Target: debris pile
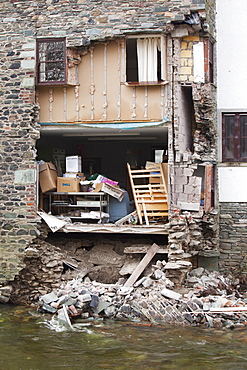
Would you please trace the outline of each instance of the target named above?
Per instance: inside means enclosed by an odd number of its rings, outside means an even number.
[[[91,319],[106,318],[136,322],[145,321],[153,323],[171,323],[216,328],[231,328],[245,326],[247,321],[247,296],[238,292],[236,284],[239,282],[229,277],[225,278],[217,272],[209,272],[201,267],[188,272],[186,282],[187,286],[179,289],[165,276],[162,261],[157,261],[156,265],[152,265],[152,273],[148,276],[142,277],[131,286],[126,286],[124,277],[114,284],[107,284],[91,281],[88,277],[75,279],[63,284],[57,289],[40,297],[39,302],[39,310],[53,314],[59,320],[66,322],[69,326],[73,327],[73,321],[78,318],[87,320]]]

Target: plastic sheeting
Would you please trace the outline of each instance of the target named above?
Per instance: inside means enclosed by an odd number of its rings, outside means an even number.
[[[115,129],[128,130],[137,128],[148,127],[152,127],[159,126],[167,122],[167,118],[165,116],[162,121],[149,121],[137,122],[133,121],[125,122],[114,122],[96,123],[92,122],[82,123],[75,123],[76,126],[84,127],[89,128],[98,128]],[[58,123],[60,122],[40,122],[41,127],[42,126],[56,126],[54,125],[63,126],[70,126],[72,127],[75,126],[70,123],[64,122]]]

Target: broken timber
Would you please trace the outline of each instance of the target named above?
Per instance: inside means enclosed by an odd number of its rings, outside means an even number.
[[[149,249],[145,256],[143,258],[138,265],[127,281],[126,281],[124,285],[125,287],[129,287],[133,285],[152,259],[159,249],[159,247],[158,245],[154,243]]]
[[[126,222],[130,220],[136,215],[138,214],[136,213],[138,212],[134,211],[133,212],[116,221],[115,224],[115,225],[119,226],[124,224]]]

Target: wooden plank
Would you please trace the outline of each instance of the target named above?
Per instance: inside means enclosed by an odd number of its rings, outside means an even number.
[[[205,213],[206,213],[210,212],[212,200],[212,182],[213,170],[213,166],[211,165],[206,165],[205,168],[205,174],[204,193],[204,209]]]
[[[137,245],[135,246],[136,245],[129,247],[125,247],[124,249],[124,253],[128,253],[133,254],[137,253],[138,254],[143,254],[147,253],[150,247],[150,246]],[[162,254],[166,254],[170,251],[168,249],[160,248],[159,249],[156,253]]]
[[[136,281],[141,274],[150,262],[159,249],[159,247],[158,245],[154,243],[149,249],[145,256],[143,258],[138,265],[127,281],[125,282],[124,286],[127,287],[132,286]]]
[[[212,308],[210,309],[210,313],[219,313],[234,312],[247,311],[247,306],[243,306],[239,307],[226,307],[216,308]]]
[[[130,163],[127,163],[127,167],[129,176],[130,184],[131,186],[134,199],[135,205],[139,220],[139,222],[142,226],[142,215],[141,210],[137,201],[136,192],[134,186],[134,181],[133,181],[131,168],[129,164]]]
[[[138,214],[136,213],[138,212],[134,211],[133,212],[123,217],[115,222],[115,225],[120,226],[118,225],[122,225],[130,219],[136,215]]]

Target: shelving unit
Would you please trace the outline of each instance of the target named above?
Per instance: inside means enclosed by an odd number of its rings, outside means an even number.
[[[93,219],[97,219],[93,213],[89,211],[93,209],[99,211],[99,222],[102,222],[103,216],[102,218],[103,212],[109,213],[109,195],[103,192],[47,192],[49,205],[49,211],[51,214],[58,213],[54,210],[63,208],[70,209],[81,210],[81,216],[68,216],[72,219],[80,221],[80,220]],[[84,218],[83,213],[84,211],[89,210]]]

